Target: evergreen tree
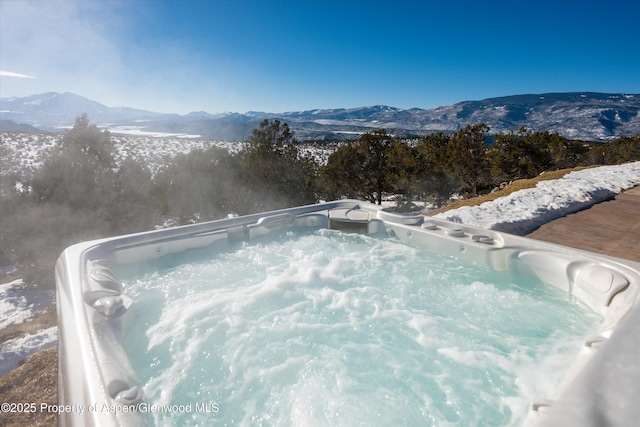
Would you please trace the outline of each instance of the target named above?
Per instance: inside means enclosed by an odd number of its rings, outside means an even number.
[[[547,141],[538,133],[529,131],[525,128],[521,128],[516,134],[512,130],[508,133],[494,135],[494,142],[489,150],[492,166],[492,176],[500,181],[534,177],[542,172],[551,168],[552,162],[551,153]]]
[[[387,179],[391,187],[391,191],[396,195],[396,209],[401,211],[413,209],[413,200],[422,190],[423,184],[422,180],[419,155],[418,151],[403,141],[395,139],[392,144],[388,154],[388,158],[387,162],[388,166]]]
[[[383,193],[393,190],[389,175],[389,153],[395,139],[383,129],[363,134],[360,138],[357,146],[362,156],[363,162],[360,177],[363,191],[367,200],[380,205],[382,201]]]
[[[86,113],[76,119],[74,127],[65,133],[57,150],[48,156],[45,160],[42,167],[34,177],[31,183],[33,193],[39,202],[57,203],[68,206],[74,210],[102,212],[106,215],[105,207],[109,204],[115,181],[115,170],[114,147],[108,131],[100,131],[96,125],[90,125]]]
[[[485,137],[490,128],[485,124],[478,124],[474,125],[468,125],[457,132],[450,138],[447,148],[448,167],[456,177],[460,179],[469,189],[473,197],[478,194],[478,187],[488,180],[490,169],[490,165],[488,157]]]
[[[365,162],[363,153],[357,147],[355,142],[346,142],[335,150],[329,157],[325,166],[321,168],[320,178],[321,186],[326,197],[330,200],[339,199],[343,197],[350,198],[365,197],[361,190],[363,184],[361,180],[362,174],[362,169]]]
[[[423,191],[433,197],[433,203],[437,206],[442,206],[450,199],[452,194],[460,191],[462,187],[461,181],[455,177],[449,168],[449,162],[447,156],[447,148],[449,144],[450,137],[442,132],[437,133],[425,136],[416,147],[418,158],[422,166],[419,171],[419,177]]]
[[[288,125],[277,120],[269,121],[265,119],[260,124],[260,128],[254,129],[245,149],[240,154],[241,159],[243,181],[246,186],[256,191],[255,208],[258,211],[313,203],[317,201],[316,177],[318,166],[316,162],[310,157],[301,156],[297,147],[298,143]]]
[[[600,144],[590,149],[587,156],[590,160],[590,164],[621,164],[627,162],[640,160],[640,134],[633,137],[624,136],[607,143]]]
[[[421,140],[416,147],[417,150],[420,154],[425,169],[430,173],[436,174],[446,171],[448,167],[447,152],[447,147],[449,143],[450,137],[442,132],[436,132],[438,133],[427,135]]]
[[[24,271],[23,279],[27,282],[48,287],[53,286],[53,272],[55,261],[64,248],[77,242],[102,237],[111,234],[118,220],[112,215],[117,207],[114,202],[116,176],[113,146],[108,131],[101,131],[94,125],[90,125],[87,116],[83,115],[76,120],[75,126],[64,134],[58,147],[46,157],[41,168],[34,171],[29,181],[30,190],[18,195],[21,210],[10,219],[5,218],[12,228],[8,234],[7,242],[10,246],[14,263]]]
[[[154,198],[152,173],[146,165],[132,158],[126,158],[118,168],[115,175],[112,199],[107,208],[109,212],[109,218],[110,234],[124,234],[149,230],[162,223],[158,204]]]
[[[530,143],[548,147],[549,153],[551,160],[551,168],[556,169],[572,168],[581,164],[584,162],[584,156],[588,150],[588,146],[579,141],[571,141],[555,132],[541,131],[531,133],[526,137],[531,141]]]
[[[394,192],[409,195],[418,192],[417,175],[419,168],[415,150],[394,136],[382,129],[363,134],[356,142],[349,142],[339,147],[329,158],[327,163],[322,169],[322,181],[324,192],[329,198],[350,197],[358,197],[374,203],[381,204],[384,193]]]
[[[243,194],[238,185],[238,167],[237,160],[226,150],[215,146],[205,150],[198,149],[178,156],[161,170],[154,180],[153,196],[163,217],[181,224],[191,223],[206,220],[219,219],[231,213],[237,213],[244,208],[238,205],[236,198]]]

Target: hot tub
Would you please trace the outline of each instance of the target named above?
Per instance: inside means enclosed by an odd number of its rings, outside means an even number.
[[[335,229],[375,236],[390,236],[410,245],[462,260],[462,265],[473,264],[519,277],[533,278],[564,291],[601,316],[602,322],[585,336],[559,386],[548,395],[532,399],[524,425],[627,425],[638,418],[640,411],[633,401],[640,389],[640,363],[636,360],[640,346],[640,312],[638,308],[639,264],[501,233],[419,216],[397,215],[380,210],[377,206],[355,201],[345,200],[82,243],[65,250],[58,260],[56,271],[59,332],[59,397],[61,425],[142,425],[154,419],[149,413],[156,412],[175,413],[191,412],[210,417],[213,423],[224,409],[217,399],[175,404],[169,399],[161,405],[146,400],[139,374],[132,362],[131,336],[129,332],[138,319],[134,314],[141,303],[123,289],[122,271],[158,265],[163,261],[191,253],[209,254],[218,247],[238,246],[280,233]]]

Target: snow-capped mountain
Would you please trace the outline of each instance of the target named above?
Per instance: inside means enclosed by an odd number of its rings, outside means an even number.
[[[81,96],[67,92],[63,93],[50,92],[41,94],[24,97],[4,98],[0,99],[0,118],[18,123],[27,124],[46,130],[54,130],[71,126],[74,124],[76,118],[84,113],[88,115],[92,122],[96,123],[115,122],[155,118],[163,114],[123,107],[109,107]]]
[[[258,112],[211,114],[204,112],[194,112],[184,115],[157,113],[129,108],[112,108],[71,93],[60,94],[52,92],[21,98],[0,98],[0,116],[2,129],[8,130],[9,121],[34,126],[44,130],[53,130],[73,125],[75,118],[85,112],[92,122],[109,128],[114,133],[126,133],[132,130],[190,135],[198,135],[204,138],[223,140],[245,140],[264,118],[279,119],[288,123],[299,139],[342,139],[356,136],[374,129],[394,130],[398,134],[421,136],[436,131],[452,132],[468,124],[486,123],[494,134],[524,127],[537,131],[553,131],[572,139],[609,140],[619,137],[640,134],[640,94],[613,94],[586,92],[519,95],[463,102],[431,109],[401,109],[382,105],[345,109],[320,109],[296,112],[270,113]]]
[[[586,92],[582,93],[552,93],[536,95],[519,95],[464,102],[445,107],[428,110],[430,117],[444,124],[451,120],[459,125],[470,123],[487,123],[493,132],[502,132],[526,127],[533,130],[544,131],[554,131],[572,139],[599,140],[609,140],[621,136],[632,136],[640,133],[640,95],[628,94],[610,94]]]

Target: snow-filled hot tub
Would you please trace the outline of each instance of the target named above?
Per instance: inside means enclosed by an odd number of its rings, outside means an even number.
[[[424,423],[458,422],[513,424],[515,419],[530,425],[624,425],[638,418],[638,408],[633,401],[640,388],[640,331],[639,287],[640,264],[426,217],[393,215],[367,203],[345,200],[77,244],[63,251],[56,268],[59,333],[59,403],[71,408],[60,415],[60,425],[138,425],[147,423],[204,422],[282,425],[285,418],[290,425],[317,424],[389,423],[390,419],[360,417],[357,411],[372,412],[365,406],[358,406],[353,395],[345,394],[347,402],[331,401],[314,409],[314,402],[327,395],[323,389],[357,390],[370,389],[361,399],[379,398],[375,383],[384,383],[383,390],[400,395],[406,389],[425,398],[415,406]],[[500,402],[508,401],[507,383],[525,381],[519,378],[501,383],[502,371],[493,372],[485,363],[513,365],[511,370],[528,369],[532,383],[545,380],[545,367],[536,368],[537,359],[516,355],[524,347],[502,348],[501,332],[489,331],[500,357],[489,357],[484,343],[470,351],[429,336],[433,322],[446,324],[437,334],[445,335],[463,323],[444,319],[447,304],[462,306],[447,295],[424,296],[422,290],[409,296],[410,304],[400,301],[393,292],[408,293],[417,276],[385,275],[384,281],[400,280],[383,289],[340,282],[334,270],[353,249],[331,255],[331,248],[316,256],[314,247],[295,247],[292,254],[310,262],[269,289],[271,277],[242,297],[275,301],[276,314],[258,312],[256,319],[269,319],[266,324],[238,318],[213,317],[237,300],[224,287],[204,294],[191,294],[199,285],[191,272],[177,286],[187,297],[180,301],[162,280],[166,271],[183,278],[186,273],[175,269],[189,253],[211,256],[282,233],[307,233],[333,229],[379,236],[462,261],[452,269],[468,271],[474,286],[451,286],[452,293],[483,301],[489,318],[500,307],[525,298],[508,288],[503,293],[476,280],[488,270],[529,283],[534,279],[567,293],[570,300],[579,300],[585,310],[597,313],[602,319],[580,339],[560,382],[547,395],[531,396],[526,417],[495,418],[494,411],[476,413],[473,420],[459,418],[461,409],[450,405],[459,398],[449,395],[451,374],[443,364],[448,359],[481,368],[481,372],[462,371],[458,382],[489,382]],[[433,399],[427,386],[415,383],[416,371],[408,379],[396,381],[407,368],[390,353],[372,373],[360,371],[362,381],[338,374],[353,367],[340,359],[358,359],[372,347],[377,355],[385,344],[416,364],[432,357],[418,351],[431,346],[434,362],[421,368],[437,374],[424,380],[435,384],[446,407],[441,418],[429,413]],[[349,348],[346,354],[336,350],[334,360],[299,354],[260,372],[250,357],[244,365],[237,360],[241,345],[232,343],[231,354],[214,355],[208,347],[215,337],[243,343],[257,331],[266,341],[247,351],[260,360],[268,355],[282,358],[304,346],[314,334],[326,340],[309,344],[331,353],[331,343],[347,332],[351,341],[335,343],[335,349]],[[431,268],[416,261],[406,262],[407,255],[421,257],[398,246],[380,247],[368,237],[364,244],[378,257],[367,266],[358,259],[339,277],[358,276],[360,281],[376,282],[376,276],[360,276],[360,271],[383,261],[404,270]],[[172,384],[192,366],[204,372],[231,360],[225,374],[188,373],[200,381],[190,390]],[[141,270],[154,287],[146,294],[138,293],[124,272]],[[325,384],[315,374],[325,365],[337,366],[336,381]],[[189,324],[205,332],[178,349],[172,336],[190,336]],[[158,294],[164,294],[169,315],[149,314]],[[393,394],[373,405],[390,413],[401,403]],[[250,384],[238,383],[237,367],[258,371]],[[473,308],[464,308],[456,315],[473,319],[466,329],[489,328],[472,317]],[[514,325],[538,322],[532,312],[524,309]],[[402,320],[399,329],[390,330],[378,320],[395,316]],[[161,378],[149,366],[170,365],[174,375]],[[410,425],[409,410],[401,409],[393,425]],[[297,383],[282,366],[304,365]],[[443,302],[426,311],[439,311],[433,319],[421,307],[442,296]],[[200,391],[226,387],[228,393],[199,398]],[[300,404],[283,415],[284,400],[298,399]],[[287,351],[277,356],[278,345],[267,345],[283,336]],[[252,252],[242,252],[247,264],[264,262]],[[230,406],[239,399],[250,408],[236,413]],[[246,403],[260,393],[269,396],[265,403]],[[326,319],[343,312],[342,324],[332,325]],[[314,308],[302,313],[292,312],[292,307],[306,304]],[[178,312],[204,312],[205,321]],[[155,345],[163,336],[170,343],[162,351]],[[198,305],[200,301],[217,299],[222,303]],[[284,296],[294,303],[282,305],[278,300]],[[137,356],[153,347],[148,359]],[[402,347],[402,336],[408,336],[409,347]],[[513,360],[528,360],[528,365],[515,365]],[[278,336],[265,336],[263,330],[275,331]],[[297,243],[285,242],[275,252]],[[322,298],[331,302],[321,312]],[[553,336],[553,327],[539,325]],[[194,354],[205,362],[191,363]],[[164,327],[160,336],[147,336]],[[262,310],[262,306],[251,306],[249,311]],[[240,418],[252,409],[255,415]],[[499,317],[492,323],[508,323]],[[397,389],[386,387],[395,380]],[[215,328],[224,323],[223,334]],[[462,340],[482,341],[474,336]],[[294,294],[301,287],[305,295]],[[363,311],[350,310],[364,305]]]

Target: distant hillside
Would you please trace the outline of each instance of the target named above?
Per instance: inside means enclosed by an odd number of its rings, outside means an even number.
[[[554,131],[569,138],[592,140],[609,140],[621,136],[629,136],[640,134],[640,95],[626,94],[585,93],[553,93],[533,95],[521,95],[493,98],[480,101],[470,101],[459,103],[449,107],[442,107],[429,111],[442,118],[455,116],[454,121],[460,124],[467,123],[487,123],[495,133],[525,127],[539,131]]]
[[[0,120],[0,131],[11,132],[27,132],[36,133],[43,132],[42,130],[30,125],[22,123],[17,123],[11,120]]]
[[[151,132],[198,135],[204,138],[223,140],[245,141],[263,118],[279,119],[288,123],[300,139],[337,139],[352,138],[370,130],[384,128],[405,135],[421,136],[436,131],[455,131],[468,124],[486,123],[494,134],[524,127],[537,131],[552,131],[573,139],[597,140],[606,141],[619,137],[640,134],[640,94],[613,94],[588,92],[517,95],[474,101],[468,101],[431,109],[401,109],[381,105],[346,109],[341,108],[278,113],[265,113],[259,112],[212,114],[204,112],[195,112],[184,115],[158,113],[122,107],[112,108],[74,94],[51,92],[22,98],[0,98],[0,118],[49,130],[59,130],[73,125],[77,116],[86,112],[92,122],[109,128],[114,133]]]
[[[148,119],[160,116],[162,114],[122,107],[112,108],[78,95],[70,93],[64,93],[48,92],[48,93],[16,98],[0,98],[0,119],[9,120],[20,123],[24,123],[47,130],[59,130],[73,125],[77,117],[86,112],[93,123],[126,122],[131,120]]]

